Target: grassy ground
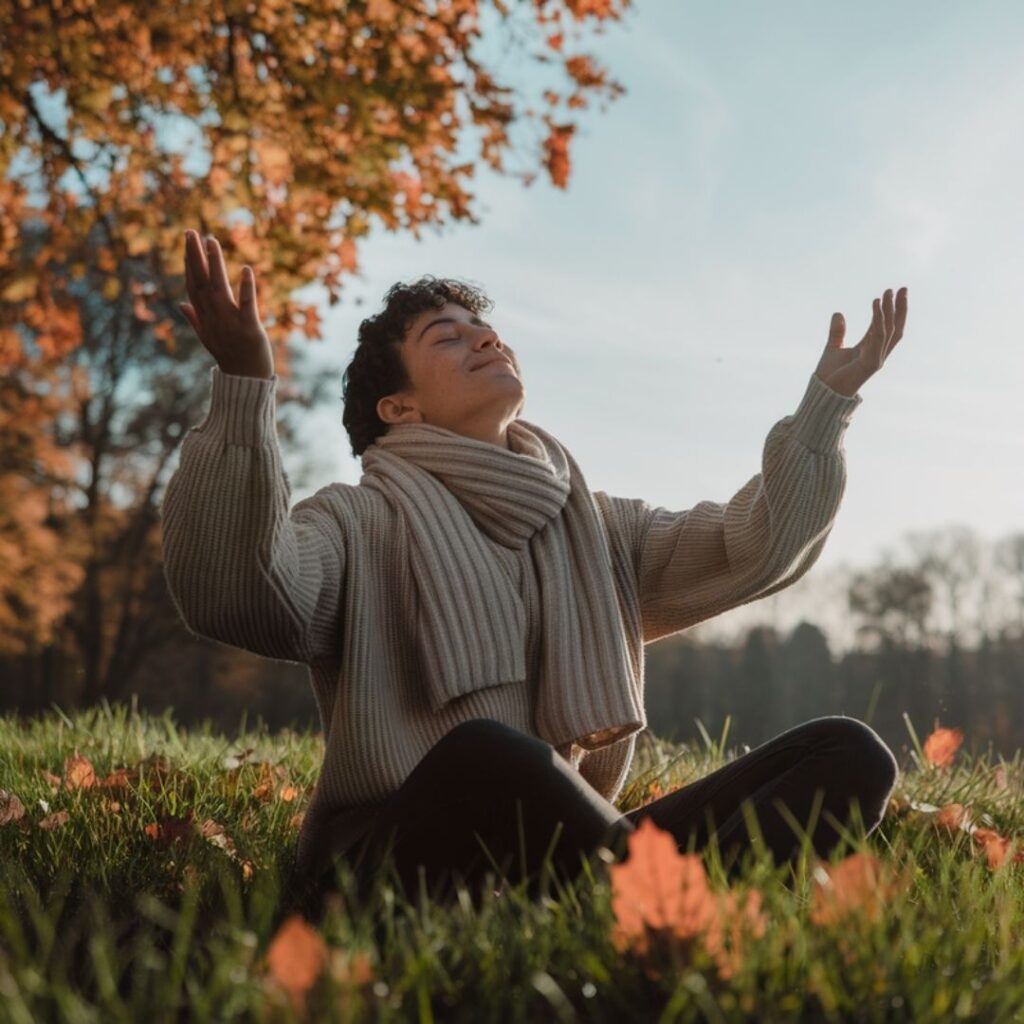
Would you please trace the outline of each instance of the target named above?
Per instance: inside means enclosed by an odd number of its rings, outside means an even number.
[[[244,729],[234,738],[178,728],[169,713],[159,718],[105,706],[69,717],[56,710],[44,720],[0,719],[0,1022],[217,1020],[620,1021],[1024,1021],[1024,856],[999,837],[1024,836],[1024,774],[1019,755],[1003,765],[957,753],[948,767],[930,765],[911,729],[918,756],[905,766],[883,825],[863,843],[854,838],[824,866],[808,855],[795,874],[755,854],[730,888],[713,849],[702,858],[668,853],[647,832],[624,865],[595,858],[571,886],[550,878],[546,896],[530,901],[522,886],[466,894],[450,906],[402,897],[385,863],[371,897],[363,903],[344,864],[322,921],[312,926],[288,912],[287,886],[299,823],[319,767],[323,741],[316,735]],[[624,811],[721,765],[732,757],[723,737],[689,750],[654,740],[641,748],[618,806]],[[654,865],[690,886],[673,919],[657,919],[641,873]],[[692,923],[706,911],[723,925],[717,943]],[[756,896],[759,905],[742,932],[740,908]],[[647,924],[636,927],[645,891]]]

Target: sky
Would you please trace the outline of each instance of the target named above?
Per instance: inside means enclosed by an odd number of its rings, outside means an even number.
[[[795,411],[824,347],[833,310],[845,313],[848,346],[860,340],[870,321],[872,299],[889,287],[909,287],[909,313],[904,337],[881,370],[867,382],[845,438],[848,488],[826,548],[810,575],[873,560],[905,532],[963,523],[988,542],[1024,528],[1024,438],[1018,426],[1024,373],[1024,189],[1024,60],[1024,6],[1011,3],[786,3],[638,0],[620,23],[566,42],[566,52],[592,52],[628,90],[618,100],[580,112],[568,190],[557,189],[543,175],[529,189],[481,165],[474,181],[481,224],[457,223],[414,237],[378,230],[359,245],[360,272],[333,310],[323,303],[324,341],[314,347],[317,364],[343,369],[352,357],[360,319],[379,310],[388,285],[429,273],[472,280],[496,302],[489,319],[518,353],[527,390],[522,416],[545,427],[573,452],[591,488],[681,510],[707,499],[725,502],[760,469],[764,439],[776,420]],[[344,432],[338,398],[304,419],[304,434],[319,460],[316,477],[292,492],[294,502],[332,481],[358,483],[362,471]],[[539,96],[541,77],[506,57],[495,64],[505,81]]]

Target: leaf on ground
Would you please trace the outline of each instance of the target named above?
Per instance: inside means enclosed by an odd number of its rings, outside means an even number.
[[[821,926],[842,923],[853,915],[873,922],[880,916],[887,900],[901,890],[906,884],[904,879],[894,877],[886,866],[872,854],[864,852],[854,852],[835,865],[820,864],[814,868],[816,883],[813,891],[809,916],[813,924]]]
[[[66,824],[70,817],[69,812],[65,810],[61,810],[47,815],[38,821],[38,827],[45,830],[51,830],[62,826]]]
[[[1003,866],[1009,856],[1015,842],[1012,838],[1003,836],[995,830],[986,828],[975,828],[971,836],[986,856],[988,866],[994,870]],[[1011,860],[1012,863],[1024,863],[1024,847],[1019,842]]]
[[[948,767],[952,762],[956,753],[963,741],[963,735],[961,730],[957,728],[950,729],[936,726],[932,733],[925,739],[923,746],[923,752],[927,762],[937,767]]]
[[[287,769],[282,765],[273,765],[262,761],[259,765],[259,776],[256,784],[253,789],[253,796],[264,803],[272,800],[277,789],[277,782],[286,779]]]
[[[642,954],[648,950],[648,930],[668,932],[683,940],[696,936],[708,926],[716,911],[715,901],[709,888],[701,857],[696,854],[680,854],[675,840],[671,833],[658,827],[648,816],[628,838],[628,859],[609,868],[612,892],[612,908],[616,922],[611,937],[619,951],[632,947]]]
[[[80,754],[77,750],[65,760],[63,787],[68,790],[91,788],[97,784],[94,768],[89,759]]]
[[[716,961],[720,978],[727,980],[733,977],[743,962],[745,937],[762,938],[765,934],[767,923],[762,911],[762,893],[752,888],[746,894],[744,902],[740,904],[740,895],[732,890],[719,894],[717,911],[709,924],[705,940],[707,950]]]
[[[269,975],[287,992],[297,1012],[304,1010],[306,995],[322,972],[327,960],[328,950],[321,936],[298,914],[292,914],[284,921],[271,942],[266,956]]]
[[[942,826],[952,831],[960,830],[970,833],[975,829],[972,822],[970,809],[959,803],[954,802],[945,805],[936,812],[933,821],[936,827]]]
[[[17,796],[3,789],[0,789],[0,825],[5,825],[23,819],[25,815],[25,807]]]

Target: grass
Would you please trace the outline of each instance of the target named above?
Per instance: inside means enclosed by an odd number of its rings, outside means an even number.
[[[877,916],[855,912],[833,925],[814,924],[811,913],[822,868],[808,858],[794,874],[752,853],[733,891],[759,890],[766,927],[762,937],[745,943],[739,968],[725,980],[700,943],[662,942],[646,958],[615,946],[611,869],[598,857],[568,886],[549,878],[544,895],[530,900],[523,885],[468,894],[449,905],[432,904],[423,893],[404,899],[385,861],[372,893],[363,901],[345,864],[320,922],[274,947],[288,921],[289,880],[299,819],[319,770],[323,746],[319,735],[242,728],[235,738],[177,727],[170,712],[158,717],[107,704],[69,716],[57,709],[43,719],[0,718],[0,788],[19,798],[22,817],[0,796],[0,899],[0,1022],[371,1020],[460,1021],[1024,1021],[1024,862],[992,868],[969,832],[937,826],[933,809],[955,802],[970,807],[975,821],[1008,837],[1024,835],[1024,774],[1019,754],[1001,766],[959,752],[948,770],[927,765],[911,728],[917,759],[904,767],[886,818],[873,835],[835,851],[833,865],[854,851],[869,851],[905,883]],[[703,733],[703,748],[677,747],[656,739],[641,747],[618,805],[623,812],[645,801],[655,780],[665,792],[728,761],[724,733],[718,742]],[[320,957],[318,970],[290,997],[284,970]],[[67,764],[77,750],[105,784],[67,788],[86,769]],[[723,891],[727,883],[713,849],[706,858],[711,888]]]

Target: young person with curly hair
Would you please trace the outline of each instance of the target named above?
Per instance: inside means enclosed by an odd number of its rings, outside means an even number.
[[[428,276],[390,288],[379,313],[363,321],[345,381],[344,425],[364,472],[359,484],[330,483],[291,509],[276,436],[273,358],[259,315],[253,271],[245,267],[236,302],[217,241],[187,233],[185,314],[214,359],[210,413],[187,436],[163,505],[165,574],[180,613],[190,631],[258,654],[308,664],[326,741],[323,766],[300,832],[295,870],[321,894],[344,856],[366,882],[388,852],[411,898],[421,876],[436,899],[461,880],[474,888],[490,871],[535,883],[546,856],[561,877],[571,879],[601,846],[623,857],[626,837],[645,816],[672,833],[681,850],[702,849],[714,838],[731,870],[759,837],[778,862],[795,859],[804,833],[818,855],[826,857],[851,827],[877,828],[898,775],[896,759],[870,726],[846,716],[821,717],[796,726],[709,774],[624,815],[615,806],[645,722],[644,645],[788,586],[805,574],[821,554],[846,486],[843,435],[861,398],[857,392],[901,339],[908,309],[906,288],[875,298],[871,325],[857,346],[844,348],[845,321],[835,313],[824,350],[795,410],[770,428],[760,468],[725,504],[707,500],[680,512],[591,489],[569,450],[541,426],[520,417],[526,390],[516,354],[487,315],[492,302],[471,284]]]

